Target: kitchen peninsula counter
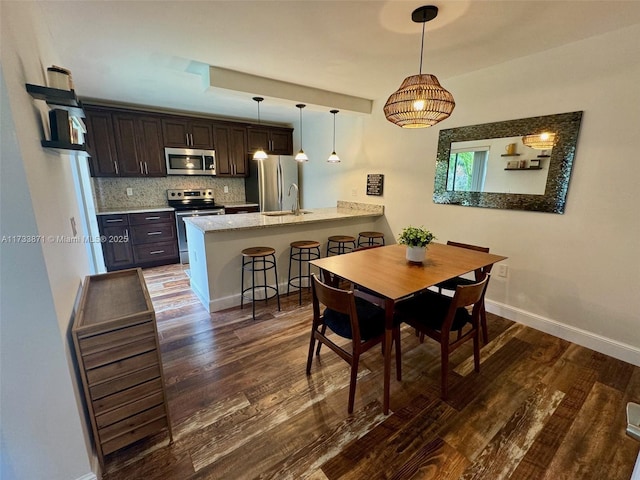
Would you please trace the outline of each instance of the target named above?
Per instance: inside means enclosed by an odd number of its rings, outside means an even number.
[[[292,215],[270,216],[259,213],[251,213],[240,215],[223,215],[192,217],[185,219],[190,263],[191,288],[210,312],[240,305],[241,251],[247,247],[268,246],[276,250],[277,266],[280,294],[286,294],[290,243],[301,240],[315,240],[320,242],[322,254],[326,251],[327,238],[332,235],[350,235],[357,238],[359,231],[382,231],[387,237],[391,236],[384,214],[384,206],[351,202],[338,202],[336,207],[302,210],[308,212],[298,216]],[[273,309],[278,308],[273,300]]]

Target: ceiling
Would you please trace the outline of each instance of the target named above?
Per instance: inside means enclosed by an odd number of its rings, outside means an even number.
[[[225,1],[43,1],[38,3],[62,66],[71,70],[77,94],[81,97],[254,120],[257,106],[250,98],[261,91],[243,92],[210,87],[207,77],[197,73],[209,65],[382,102],[397,89],[404,77],[418,73],[420,51],[421,25],[411,21],[411,12],[420,5],[433,4],[439,7],[439,17],[426,24],[423,73],[436,74],[446,89],[446,79],[610,31],[640,23],[640,0],[566,1],[525,0],[513,1],[470,0],[429,2],[409,0],[375,1],[320,0],[258,1],[239,0]],[[299,100],[267,97],[261,106],[262,120],[291,124],[299,114],[294,106]],[[329,115],[327,105],[309,105],[304,115]]]

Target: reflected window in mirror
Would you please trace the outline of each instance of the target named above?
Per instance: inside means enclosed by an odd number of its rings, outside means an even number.
[[[440,130],[433,199],[434,203],[505,209],[514,209],[558,213],[564,213],[570,176],[583,112],[572,112],[563,114],[558,114]],[[544,133],[552,133],[552,143],[543,145],[539,143],[533,144],[530,140]]]

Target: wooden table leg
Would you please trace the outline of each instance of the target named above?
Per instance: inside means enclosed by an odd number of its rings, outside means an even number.
[[[386,416],[389,412],[390,396],[390,382],[391,360],[391,353],[393,325],[394,301],[387,299],[385,303],[385,317],[386,321],[385,330],[385,341],[384,364],[384,382],[383,405],[383,412]]]

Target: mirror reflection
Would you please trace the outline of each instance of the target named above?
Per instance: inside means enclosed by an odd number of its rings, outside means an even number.
[[[574,112],[475,125],[441,130],[439,136],[433,199],[435,203],[491,208],[529,210],[556,213],[564,212],[571,171],[583,112]]]
[[[523,144],[522,137],[507,137],[490,140],[485,139],[451,143],[447,179],[447,191],[480,192],[507,193],[541,195],[545,193],[549,161],[551,150],[537,150]]]

